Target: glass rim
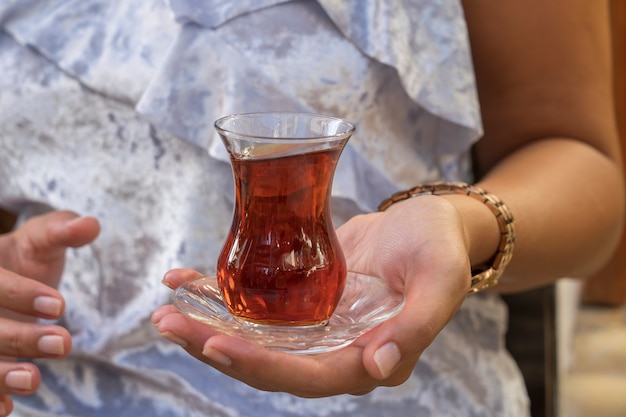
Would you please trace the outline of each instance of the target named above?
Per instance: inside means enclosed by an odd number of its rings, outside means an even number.
[[[231,114],[217,119],[214,123],[215,129],[221,134],[228,136],[234,136],[272,143],[307,142],[311,143],[342,139],[353,134],[356,129],[354,124],[340,117],[317,113],[290,111],[269,111],[267,112],[248,112]],[[240,117],[251,118],[257,116],[267,116],[270,115],[278,115],[285,116],[290,115],[294,116],[296,115],[330,120],[345,124],[347,128],[344,132],[328,135],[322,135],[295,137],[286,136],[281,137],[247,134],[227,129],[221,126],[227,121]]]

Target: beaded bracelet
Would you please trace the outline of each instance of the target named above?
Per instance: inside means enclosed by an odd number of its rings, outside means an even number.
[[[496,285],[505,268],[509,263],[512,257],[516,235],[513,215],[507,206],[496,196],[476,186],[461,182],[438,182],[419,186],[403,191],[397,192],[379,204],[378,210],[383,211],[396,203],[407,199],[424,195],[439,195],[454,194],[465,195],[481,202],[487,206],[497,219],[500,232],[500,240],[497,251],[489,265],[477,268],[472,268],[472,275],[470,289],[470,294]]]

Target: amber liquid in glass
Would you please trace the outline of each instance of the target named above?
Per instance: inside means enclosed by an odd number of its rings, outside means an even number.
[[[346,266],[332,223],[330,207],[330,190],[334,169],[340,154],[340,149],[327,150],[283,157],[232,161],[236,191],[236,201],[232,226],[218,261],[217,278],[227,306],[234,315],[258,323],[277,325],[312,325],[326,322],[332,314],[341,296],[345,282]]]

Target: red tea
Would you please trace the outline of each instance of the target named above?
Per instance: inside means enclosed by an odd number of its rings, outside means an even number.
[[[228,307],[234,315],[255,322],[278,325],[305,325],[325,322],[332,314],[341,296],[346,276],[345,260],[335,234],[330,211],[330,194],[333,172],[341,151],[336,149],[265,159],[232,160],[235,183],[236,201],[232,227],[218,261],[217,279]]]

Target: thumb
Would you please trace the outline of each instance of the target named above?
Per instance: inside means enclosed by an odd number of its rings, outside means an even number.
[[[379,326],[366,336],[363,357],[363,364],[368,373],[374,378],[381,380],[386,380],[387,384],[393,385],[404,382],[410,375],[416,363],[426,348],[432,343],[439,333],[453,317],[465,298],[466,292],[462,286],[457,289],[437,285],[429,286],[422,285],[413,287],[409,285],[403,310],[397,315]],[[459,282],[464,282],[463,278],[459,275]]]
[[[367,372],[375,379],[386,380],[394,386],[393,379],[400,378],[396,383],[402,383],[409,375],[421,354],[432,341],[436,334],[435,326],[424,316],[416,301],[407,297],[405,306],[399,314],[380,325],[364,337],[365,346],[363,353],[363,364]],[[420,321],[415,319],[421,317]]]

